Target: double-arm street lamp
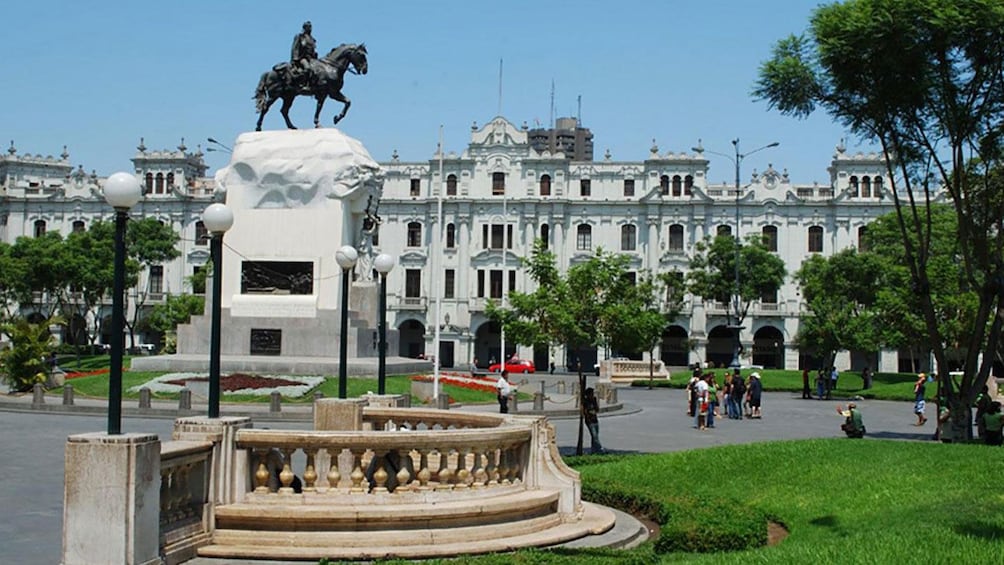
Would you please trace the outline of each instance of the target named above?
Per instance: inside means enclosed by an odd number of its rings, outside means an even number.
[[[142,197],[142,187],[138,179],[131,173],[118,172],[113,174],[106,180],[103,191],[106,202],[114,208],[115,214],[113,291],[112,322],[111,333],[112,339],[109,378],[108,419],[107,434],[112,435],[121,434],[122,373],[124,339],[124,297],[125,287],[126,231],[129,211]]]
[[[734,156],[697,147],[692,148],[696,153],[705,152],[727,158],[733,162],[735,169],[735,228],[734,287],[733,296],[734,322],[729,322],[729,328],[734,330],[734,338],[733,357],[729,367],[734,368],[740,368],[740,352],[741,348],[740,335],[742,328],[740,324],[741,310],[740,261],[740,249],[741,245],[740,232],[740,222],[741,164],[745,158],[762,150],[779,146],[779,142],[773,142],[755,149],[744,154],[740,152],[738,138],[732,140],[735,152]]]
[[[209,385],[209,408],[208,417],[213,418],[219,418],[220,396],[220,363],[222,275],[222,257],[223,237],[226,231],[233,225],[234,217],[232,211],[223,203],[214,203],[207,207],[203,214],[203,221],[206,228],[211,233],[211,255],[213,267],[213,277],[210,348]]]
[[[378,369],[378,395],[385,395],[386,371],[387,341],[386,315],[387,309],[387,276],[394,267],[396,262],[395,258],[389,254],[381,253],[374,260],[374,267],[380,276],[379,318],[378,327],[379,336]]]
[[[338,250],[335,255],[336,262],[342,270],[341,330],[340,335],[339,362],[339,374],[338,393],[340,399],[347,399],[347,365],[348,315],[349,303],[348,301],[351,273],[358,260],[358,252],[353,246],[345,245]]]

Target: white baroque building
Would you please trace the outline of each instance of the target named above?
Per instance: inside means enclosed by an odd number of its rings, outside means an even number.
[[[486,302],[510,290],[528,290],[531,283],[518,261],[530,253],[534,240],[541,237],[555,253],[561,270],[590,256],[597,248],[627,254],[636,272],[685,271],[695,244],[707,236],[734,230],[737,206],[742,238],[753,233],[768,235],[791,274],[810,253],[828,254],[858,244],[869,221],[893,209],[883,160],[878,154],[849,154],[839,145],[830,164],[828,185],[799,185],[772,167],[747,177],[737,199],[734,185],[708,182],[709,159],[699,146],[688,152],[662,152],[653,144],[649,154],[635,161],[591,160],[592,153],[592,134],[564,117],[561,134],[544,143],[542,133],[497,117],[481,127],[472,126],[470,144],[460,153],[435,154],[428,161],[404,162],[395,155],[383,164],[386,175],[373,249],[399,258],[388,278],[389,324],[400,331],[400,356],[435,355],[435,328],[439,324],[441,365],[467,367],[476,357],[482,366],[501,355],[499,328],[485,317]],[[212,202],[214,186],[200,150],[190,153],[183,143],[175,150],[151,151],[141,142],[132,160],[135,172],[146,185],[146,198],[131,211],[134,216],[155,216],[181,233],[181,257],[168,265],[156,266],[141,275],[140,291],[130,291],[129,309],[148,308],[170,293],[192,292],[185,280],[205,265],[210,252],[200,213]],[[65,149],[59,158],[19,154],[13,143],[0,161],[0,237],[5,242],[55,229],[66,234],[97,219],[112,220],[113,213],[98,189],[104,179],[72,167]],[[793,345],[801,303],[797,287],[789,277],[775,297],[765,297],[752,307],[741,335],[746,364],[791,368],[810,363]],[[668,329],[656,355],[672,366],[711,361],[724,364],[732,358],[732,335],[724,305],[690,297],[680,316]],[[579,360],[559,350],[538,350],[506,343],[506,349],[545,367],[553,357],[560,368],[580,362],[589,368],[604,352]],[[876,358],[846,352],[837,358],[838,368],[897,370],[897,352],[883,352]],[[161,336],[147,334],[140,341],[156,342]],[[588,149],[571,147],[576,142],[589,144]]]

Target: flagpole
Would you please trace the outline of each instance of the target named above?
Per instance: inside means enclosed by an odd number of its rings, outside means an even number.
[[[442,271],[444,232],[445,234],[443,215],[443,197],[445,190],[445,184],[443,158],[444,149],[443,144],[443,126],[441,124],[439,134],[439,177],[440,181],[437,202],[437,219],[439,231],[438,241],[435,247],[433,274],[436,281],[433,291],[436,297],[435,312],[434,367],[434,382],[433,399],[438,401],[440,385],[440,376],[442,301],[443,288],[442,279],[437,275]]]

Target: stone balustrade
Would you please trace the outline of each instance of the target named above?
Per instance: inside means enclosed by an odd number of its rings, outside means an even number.
[[[202,441],[170,441],[161,445],[160,462],[160,542],[161,554],[165,556],[168,562],[178,562],[194,557],[196,548],[210,540],[212,512],[209,494],[214,443]]]
[[[639,379],[648,379],[651,374],[653,378],[668,380],[670,377],[670,373],[661,360],[655,360],[653,364],[647,360],[609,359],[600,362],[600,379],[615,382],[629,382]]]

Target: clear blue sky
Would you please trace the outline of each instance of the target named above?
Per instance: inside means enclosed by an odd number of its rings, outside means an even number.
[[[174,148],[183,136],[191,149],[211,136],[229,145],[241,132],[253,130],[256,116],[251,97],[261,73],[289,56],[290,43],[304,20],[311,20],[320,53],[342,42],[367,43],[371,72],[366,76],[348,76],[344,91],[355,103],[340,128],[363,141],[376,160],[388,160],[396,148],[403,160],[427,160],[435,151],[440,123],[445,127],[445,149],[460,152],[466,147],[472,122],[483,124],[499,112],[499,59],[503,60],[502,114],[515,124],[548,122],[552,78],[558,117],[577,114],[577,96],[582,95],[582,123],[593,130],[597,159],[609,148],[615,160],[644,160],[654,137],[661,151],[688,151],[700,138],[707,149],[731,153],[730,140],[738,136],[745,151],[777,140],[781,146],[751,156],[743,165],[743,176],[768,164],[788,169],[794,183],[828,182],[826,169],[844,130],[820,114],[805,122],[782,116],[749,96],[759,67],[778,38],[803,31],[816,1],[789,0],[619,1],[369,1],[264,2],[260,1],[60,2],[39,0],[6,4],[0,92],[0,139],[5,147],[13,139],[19,151],[55,155],[67,144],[73,163],[105,175],[127,169],[141,135],[150,149]],[[290,113],[298,126],[310,127],[314,101],[300,97]],[[711,182],[731,181],[734,169],[727,159],[711,156]],[[265,129],[282,128],[277,105],[266,118]],[[329,100],[321,119],[327,126],[341,105]],[[225,165],[226,154],[208,153],[207,160],[213,170]],[[868,148],[848,135],[847,144],[851,151]]]

